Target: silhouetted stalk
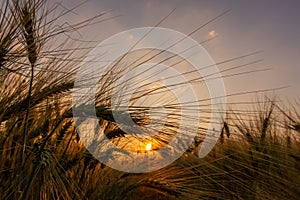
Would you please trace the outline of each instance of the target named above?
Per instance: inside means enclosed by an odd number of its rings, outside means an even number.
[[[25,187],[25,189],[21,197],[22,200],[27,200],[29,197],[30,192],[32,188],[32,185],[34,181],[35,176],[38,171],[37,171],[40,166],[40,160],[42,157],[43,152],[47,143],[49,140],[53,135],[56,130],[61,124],[63,120],[61,119],[60,118],[57,122],[57,123],[53,128],[51,132],[49,134],[43,141],[39,148],[39,150],[36,154],[37,161],[34,165],[32,170],[28,177],[28,183]]]

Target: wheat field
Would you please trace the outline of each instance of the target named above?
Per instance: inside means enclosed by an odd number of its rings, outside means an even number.
[[[107,13],[101,13],[91,18],[72,24],[67,23],[59,24],[62,17],[67,15],[77,8],[62,8],[60,3],[51,4],[46,0],[3,0],[0,4],[1,11],[0,20],[0,188],[0,199],[47,199],[174,199],[300,199],[300,128],[299,99],[293,104],[287,105],[263,92],[257,101],[247,102],[253,109],[244,109],[242,102],[228,105],[227,115],[221,125],[220,136],[216,146],[205,158],[199,159],[197,154],[201,140],[195,140],[192,146],[178,159],[170,165],[156,171],[145,173],[128,173],[113,169],[98,161],[85,147],[77,131],[72,111],[72,95],[76,74],[84,57],[95,45],[88,41],[76,40],[75,36],[82,28],[108,20]],[[124,149],[133,150],[141,139],[135,134],[128,135],[117,126],[112,114],[111,102],[106,98],[119,77],[120,69],[117,65],[112,68],[111,72],[102,77],[100,86],[97,92],[95,110],[103,132],[111,142]],[[178,106],[169,102],[169,109],[174,111],[172,120],[165,124],[165,129],[149,140],[154,147],[166,145],[173,136],[173,130],[179,127],[173,120],[178,118]],[[135,123],[142,125],[149,123],[147,116],[148,110],[141,106],[131,108],[131,116]],[[204,116],[198,128],[200,133],[205,132],[207,121],[214,120]],[[145,83],[145,89],[134,96],[135,101],[142,100],[148,91]],[[252,56],[249,54],[224,61],[224,63]],[[156,94],[162,92],[161,87],[153,87],[150,92]],[[240,66],[232,66],[231,70],[238,70]],[[151,52],[150,57],[156,56],[155,52]],[[234,78],[235,72],[228,76]],[[247,65],[258,61],[250,61]],[[183,116],[187,119],[193,116]],[[184,127],[188,133],[189,127]],[[201,102],[206,105],[207,100]]]

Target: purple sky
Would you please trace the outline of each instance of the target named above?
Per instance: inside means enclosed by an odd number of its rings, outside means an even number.
[[[291,86],[290,88],[276,92],[282,97],[292,100],[296,97],[300,97],[300,37],[300,0],[253,0],[249,1],[233,0],[212,0],[214,1],[202,0],[147,0],[90,0],[75,12],[71,19],[65,19],[75,21],[104,11],[108,11],[110,16],[120,16],[98,25],[89,31],[82,37],[91,38],[95,38],[102,40],[116,33],[133,28],[148,26],[153,26],[174,9],[176,8],[175,12],[159,26],[177,30],[183,33],[187,34],[209,20],[223,12],[230,9],[231,11],[220,19],[212,23],[192,36],[196,40],[199,42],[209,38],[209,34],[212,30],[219,36],[215,39],[203,45],[211,55],[215,62],[222,61],[237,56],[258,51],[264,51],[263,53],[253,57],[247,61],[253,61],[257,59],[265,59],[262,63],[254,66],[248,70],[267,67],[271,67],[272,71],[262,72],[238,77],[234,77],[225,80],[226,87],[229,93],[239,92],[260,89],[274,88],[284,86]],[[68,8],[80,1],[76,0],[62,3]]]

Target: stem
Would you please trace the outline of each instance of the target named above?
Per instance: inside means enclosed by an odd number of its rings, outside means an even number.
[[[25,160],[26,143],[27,137],[28,128],[29,114],[31,103],[31,97],[33,84],[34,72],[34,64],[31,64],[31,75],[29,87],[28,93],[26,99],[27,103],[26,104],[27,109],[26,107],[25,123],[22,138],[22,143],[21,145],[23,146],[22,151],[20,156],[20,160],[18,174],[18,188],[20,192],[22,182],[21,177],[22,167],[24,166]]]
[[[23,133],[23,143],[22,141],[23,146],[22,157],[21,155],[22,159],[21,165],[22,164],[23,166],[24,162],[24,158],[26,147],[26,139],[28,138],[26,138],[28,130],[29,113],[31,104],[31,97],[33,84],[34,72],[34,66],[32,63],[31,68],[31,77],[30,82],[29,89],[27,97],[27,106],[25,118],[25,125]]]

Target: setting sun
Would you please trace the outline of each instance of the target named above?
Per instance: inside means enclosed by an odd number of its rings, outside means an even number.
[[[149,151],[152,149],[152,144],[150,143],[149,142],[146,146],[146,150]]]

